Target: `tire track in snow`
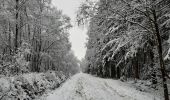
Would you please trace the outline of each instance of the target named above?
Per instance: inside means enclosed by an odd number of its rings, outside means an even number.
[[[86,80],[83,76],[82,78],[79,78],[77,82],[76,91],[75,89],[76,94],[78,94],[81,98],[82,96],[82,100],[95,100],[93,99],[91,98],[93,97],[88,98],[86,93],[88,93],[84,91],[84,87],[85,87],[84,83],[86,83],[85,79]]]
[[[151,94],[143,93],[139,91],[138,91],[134,88],[131,87],[125,83],[120,82],[120,81],[108,79],[103,79],[91,76],[92,75],[89,75],[81,73],[74,76],[69,80],[64,83],[63,86],[58,89],[54,91],[54,94],[50,94],[46,99],[47,100],[153,100],[152,96]],[[162,100],[158,98],[154,100]]]
[[[77,83],[77,84],[76,88],[75,93],[82,97],[82,98],[85,97],[85,92],[84,94],[82,83],[82,79],[79,79]]]
[[[123,98],[129,100],[131,100],[134,99],[129,96],[122,94],[120,94],[117,90],[110,86],[109,86],[107,82],[104,82],[104,83],[106,87],[108,92],[112,94],[117,95]]]

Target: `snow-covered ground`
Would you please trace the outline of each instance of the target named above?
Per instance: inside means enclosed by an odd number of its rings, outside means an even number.
[[[0,100],[36,100],[43,95],[49,92],[50,91],[55,89],[59,87],[67,78],[67,76],[62,73],[64,72],[53,71],[49,71],[45,73],[29,73],[15,76],[11,77],[0,77]]]
[[[148,93],[143,92],[139,91],[134,88],[129,84],[121,82],[117,80],[107,79],[103,79],[91,76],[91,75],[81,73],[74,76],[65,83],[59,88],[48,95],[44,100],[163,100],[158,96],[154,96]]]

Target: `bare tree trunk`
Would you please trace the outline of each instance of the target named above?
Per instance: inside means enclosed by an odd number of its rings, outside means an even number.
[[[159,57],[160,66],[162,75],[163,86],[164,90],[164,96],[165,100],[169,100],[168,90],[166,76],[165,69],[165,65],[163,60],[162,51],[162,43],[160,33],[159,27],[157,21],[157,17],[156,12],[154,9],[153,11],[154,22],[155,32],[156,30],[155,35],[157,36],[155,36],[157,40],[157,44],[158,42],[157,46]]]
[[[14,48],[15,46],[14,50],[17,51],[18,45],[18,40],[19,28],[18,24],[19,12],[19,0],[16,0],[16,27],[15,25],[16,28],[15,33],[16,31],[15,36],[15,38],[14,43],[15,45]]]
[[[149,54],[150,52],[150,56],[151,64],[150,65],[152,69],[151,77],[152,81],[152,84],[157,84],[156,72],[154,66],[154,54],[152,50],[150,50]]]
[[[117,76],[116,74],[117,77],[115,78],[120,79],[120,68],[118,67],[116,68],[116,72]]]
[[[138,61],[138,57],[135,57],[133,61],[135,62],[133,62],[134,72],[134,77],[135,79],[139,79],[139,70]]]

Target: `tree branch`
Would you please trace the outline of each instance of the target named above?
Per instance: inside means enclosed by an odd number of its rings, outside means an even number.
[[[53,41],[48,47],[43,50],[44,51],[46,52],[56,41]]]
[[[137,22],[132,21],[128,20],[125,21],[135,24],[136,24],[142,28],[153,34],[153,32],[149,29],[147,28],[143,25]]]

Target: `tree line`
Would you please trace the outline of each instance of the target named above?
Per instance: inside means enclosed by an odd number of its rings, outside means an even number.
[[[63,12],[52,5],[51,0],[0,0],[0,74],[7,76],[21,74],[19,73],[36,72],[45,72],[49,70],[60,71],[67,73],[75,74],[78,70],[78,61],[74,54],[71,50],[71,44],[69,40],[69,30],[72,26],[70,22],[70,18],[62,13]]]
[[[165,100],[169,100],[167,81],[169,79],[170,49],[170,1],[168,0],[102,0],[96,1],[90,0],[86,0],[86,2],[82,3],[80,7],[78,12],[77,19],[79,25],[85,25],[88,29],[88,38],[86,56],[80,65],[84,65],[87,67],[83,67],[84,72],[94,74],[101,77],[108,78],[115,78],[119,79],[123,78],[125,79],[129,78],[145,80],[151,80],[152,84],[158,84],[158,80],[161,78],[162,79],[161,83],[164,90],[164,94]]]

